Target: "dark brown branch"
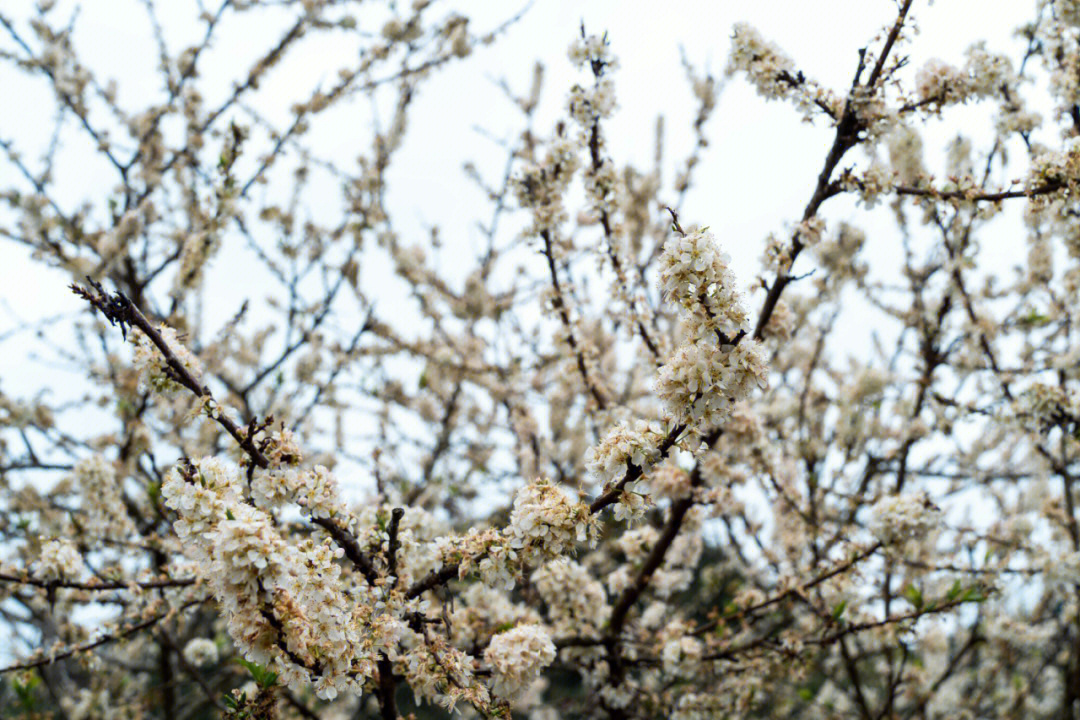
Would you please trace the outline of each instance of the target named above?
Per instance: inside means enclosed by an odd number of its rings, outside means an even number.
[[[103,636],[93,641],[72,647],[39,659],[11,665],[0,669],[0,675],[9,672],[46,666],[54,663],[59,660],[67,658],[125,638],[154,625],[170,615],[175,610],[170,610],[129,626],[115,633]],[[206,601],[206,599],[191,600],[179,609],[183,610]]]
[[[109,296],[100,284],[88,278],[91,290],[75,285],[71,286],[72,291],[89,302],[94,309],[101,312],[110,323],[118,325],[126,336],[126,327],[136,327],[146,335],[162,354],[172,378],[199,397],[214,400],[208,387],[200,382],[176,356],[168,344],[158,331],[131,300],[120,291]],[[324,528],[342,548],[348,557],[371,584],[377,578],[377,574],[369,559],[365,556],[354,536],[334,520],[326,518],[312,518],[313,522]],[[245,452],[256,466],[265,469],[270,467],[270,461],[254,443],[252,437],[223,412],[217,412],[212,416],[229,434]]]
[[[93,591],[118,590],[129,588],[133,585],[146,589],[189,586],[197,582],[195,578],[166,579],[142,581],[115,581],[111,582],[95,581],[80,582],[56,580],[42,580],[27,576],[26,577],[8,574],[0,572],[0,581],[4,581],[43,588],[60,588]]]

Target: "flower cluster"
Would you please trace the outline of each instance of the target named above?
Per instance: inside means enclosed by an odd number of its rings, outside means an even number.
[[[548,145],[542,161],[527,164],[513,182],[516,197],[521,206],[530,209],[533,215],[533,225],[528,231],[530,235],[542,235],[553,230],[568,219],[563,200],[566,190],[580,164],[578,143],[560,135],[553,139]]]
[[[586,629],[599,630],[606,621],[610,611],[603,586],[584,566],[565,558],[559,558],[543,565],[532,574],[531,581],[548,607],[548,616],[553,627],[562,634],[579,633]]]
[[[696,637],[685,635],[670,640],[664,645],[661,656],[665,673],[675,677],[694,677],[700,668],[704,651],[704,643]]]
[[[719,424],[728,416],[738,401],[746,397],[756,387],[764,388],[768,381],[767,371],[760,343],[745,338],[737,344],[719,344],[714,337],[705,336],[694,342],[688,342],[677,348],[672,358],[660,369],[656,384],[657,392],[672,415],[682,421],[708,426]]]
[[[679,421],[705,426],[719,424],[730,412],[735,403],[747,396],[754,386],[763,387],[767,384],[767,372],[758,341],[745,338],[746,314],[734,285],[734,278],[728,266],[728,257],[720,252],[712,235],[703,231],[695,231],[688,234],[680,233],[666,242],[660,260],[660,288],[666,296],[680,304],[686,318],[687,338],[660,369],[656,384],[657,392],[671,416]]]
[[[289,468],[256,471],[251,484],[251,495],[257,506],[265,508],[276,508],[289,501],[298,505],[312,518],[328,518],[348,513],[339,497],[337,481],[329,470],[320,464],[309,469]]]
[[[73,580],[81,576],[85,568],[82,556],[76,546],[67,539],[49,539],[42,543],[40,555],[31,568],[31,573],[36,579],[46,581]]]
[[[1015,402],[1018,416],[1028,421],[1029,425],[1038,432],[1044,433],[1055,427],[1061,426],[1070,427],[1080,422],[1080,398],[1074,393],[1063,387],[1041,383],[1033,383]]]
[[[677,234],[666,241],[660,260],[660,276],[659,287],[665,298],[677,303],[709,330],[715,330],[732,335],[746,323],[746,313],[735,285],[735,278],[729,267],[730,259],[726,253],[721,252],[712,233],[698,230],[685,234]]]
[[[916,79],[916,88],[919,99],[923,102],[933,102],[939,105],[954,104],[961,102],[967,97],[969,90],[966,76],[961,70],[938,59],[931,59],[925,63],[918,73]]]
[[[235,469],[216,457],[192,461],[188,466],[178,466],[168,473],[162,485],[162,493],[167,505],[178,513],[179,517],[173,524],[173,529],[182,541],[191,536],[203,536],[229,515],[231,510],[242,503],[242,492]]]
[[[606,433],[599,443],[589,450],[588,468],[591,474],[605,486],[621,478],[627,471],[630,464],[646,471],[657,456],[659,442],[663,436],[662,428],[659,423],[637,420],[631,425],[624,423],[616,424]]]
[[[212,666],[218,662],[218,648],[214,641],[208,638],[194,638],[187,643],[183,650],[183,656],[185,661],[190,665],[197,668]]]
[[[747,23],[739,23],[734,26],[727,75],[742,71],[760,95],[768,99],[792,99],[803,114],[805,119],[810,119],[815,109],[826,111],[835,121],[839,119],[843,105],[841,100],[796,69],[793,60],[787,56],[775,45],[765,40],[758,31]]]
[[[597,522],[586,504],[571,502],[564,492],[544,477],[520,490],[515,497],[508,530],[510,546],[530,556],[541,558],[552,558],[562,555],[571,550],[576,543],[596,540]]]
[[[309,537],[293,545],[284,539],[265,510],[245,502],[235,468],[210,457],[171,470],[161,490],[167,505],[180,515],[174,526],[177,536],[188,541],[184,550],[196,561],[223,609],[233,640],[253,662],[274,666],[284,681],[296,687],[312,682],[319,696],[331,699],[344,690],[358,691],[363,676],[374,668],[372,637],[396,637],[398,620],[375,615],[360,623],[361,612],[372,613],[372,605],[362,612],[356,595],[347,593],[338,561],[344,551]],[[321,514],[326,512],[318,482],[297,482],[292,497],[298,502],[311,500],[310,511]],[[318,470],[311,476],[324,477]],[[260,497],[268,502],[265,491]]]
[[[128,535],[134,528],[125,507],[119,479],[113,464],[100,455],[95,455],[76,463],[72,470],[73,482],[83,489],[85,498],[90,502],[86,509],[88,529],[93,533],[102,537],[121,539]]]
[[[171,394],[181,389],[180,383],[176,380],[174,372],[160,351],[144,333],[132,333],[132,341],[135,345],[133,364],[141,379],[150,389],[165,394]],[[185,345],[173,329],[165,325],[159,325],[157,330],[169,349],[183,367],[187,370],[198,380],[202,373],[202,365],[199,360]]]
[[[915,79],[916,93],[920,103],[939,109],[944,106],[961,103],[972,97],[987,97],[1005,93],[1008,98],[1016,81],[1011,63],[1006,56],[993,54],[987,51],[984,43],[979,43],[967,49],[967,61],[964,68],[958,68],[936,58],[928,60],[918,72]]]
[[[795,69],[793,60],[785,55],[776,45],[765,40],[755,28],[745,23],[737,23],[733,29],[732,42],[728,70],[728,74],[739,71],[745,72],[748,78],[762,96],[772,99],[780,99],[788,97],[792,91],[792,85],[786,78],[794,78]]]
[[[923,492],[909,494],[887,495],[876,502],[871,508],[870,530],[879,541],[887,545],[901,543],[916,538],[924,536],[939,525],[941,514],[940,509],[932,503]]]
[[[496,695],[512,699],[525,690],[555,658],[555,647],[548,633],[539,625],[522,625],[495,636],[484,653],[484,659],[493,669],[492,690]]]

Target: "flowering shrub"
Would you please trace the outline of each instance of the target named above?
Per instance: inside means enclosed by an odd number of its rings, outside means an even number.
[[[669,161],[658,131],[655,168],[634,167],[615,155],[607,133],[618,108],[620,38],[584,29],[568,50],[576,80],[546,91],[539,65],[526,92],[505,83],[523,132],[505,143],[500,176],[471,163],[465,173],[485,198],[478,250],[440,225],[418,238],[389,200],[415,97],[445,67],[467,62],[521,17],[490,28],[436,3],[223,0],[198,10],[199,33],[182,48],[171,41],[163,3],[146,2],[162,88],[156,95],[123,94],[83,57],[79,24],[50,0],[17,16],[0,10],[0,70],[47,90],[55,104],[25,110],[54,131],[43,149],[0,128],[0,236],[58,279],[51,294],[71,283],[79,311],[0,333],[5,352],[44,372],[54,365],[78,369],[78,386],[4,387],[0,393],[0,628],[0,716],[67,719],[474,718],[1075,718],[1080,711],[1080,468],[1080,207],[1080,3],[1036,0],[1018,53],[977,42],[958,58],[919,57],[910,44],[917,4],[906,0],[853,58],[849,82],[830,89],[751,25],[734,26],[724,78],[685,62],[693,103],[691,156]],[[745,82],[766,101],[787,103],[828,140],[800,207],[787,207],[766,186],[759,195],[779,220],[766,238],[740,238],[730,217],[688,217],[723,83]],[[277,73],[349,42],[349,63],[278,107]],[[261,52],[236,76],[210,59],[230,26]],[[941,143],[934,130],[960,104],[984,125]],[[314,128],[347,127],[353,147],[329,151]],[[761,271],[744,277],[727,252],[752,245]],[[558,119],[544,127],[536,110],[544,93],[559,99]]]

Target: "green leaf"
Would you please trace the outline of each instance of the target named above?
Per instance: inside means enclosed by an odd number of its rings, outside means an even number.
[[[832,617],[834,621],[840,621],[846,608],[847,604],[847,600],[843,600],[834,607],[832,613]]]
[[[1045,325],[1050,322],[1050,317],[1039,312],[1038,310],[1032,309],[1028,315],[1019,318],[1019,322],[1024,325],[1038,327]]]
[[[35,673],[26,677],[25,683],[17,679],[12,679],[12,686],[18,698],[19,705],[26,711],[30,711],[34,709],[35,701],[33,692],[36,687],[41,681],[40,677]]]
[[[903,594],[906,599],[914,606],[916,610],[922,610],[924,606],[924,599],[922,593],[916,586],[910,584],[904,588]]]
[[[963,590],[960,580],[956,580],[946,595],[946,599],[951,602],[952,601],[959,597]]]
[[[961,599],[962,602],[976,602],[976,603],[985,601],[987,598],[978,587],[971,587],[965,591]]]
[[[246,668],[252,676],[252,677],[260,688],[267,688],[271,687],[275,684],[278,677],[277,673],[273,672],[266,668],[242,658],[236,658],[236,662]]]

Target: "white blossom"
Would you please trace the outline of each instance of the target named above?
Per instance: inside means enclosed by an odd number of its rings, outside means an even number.
[[[548,633],[538,625],[522,625],[494,636],[484,654],[484,659],[493,669],[492,689],[497,695],[508,698],[514,698],[526,689],[555,658],[555,647]]]

